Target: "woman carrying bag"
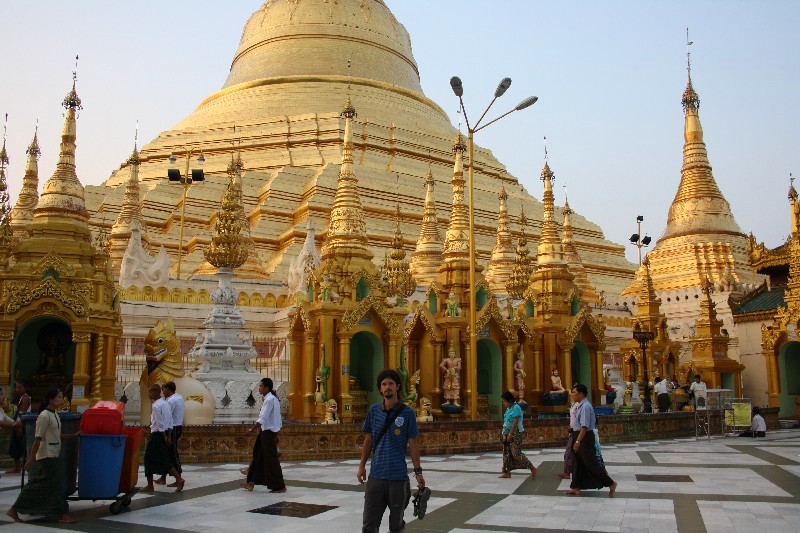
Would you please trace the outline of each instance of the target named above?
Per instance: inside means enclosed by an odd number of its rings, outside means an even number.
[[[510,478],[512,469],[526,469],[530,470],[532,479],[536,476],[536,469],[527,458],[521,450],[524,432],[522,410],[516,402],[512,393],[506,390],[501,396],[502,402],[505,409],[502,432],[503,450],[503,466],[500,478]]]

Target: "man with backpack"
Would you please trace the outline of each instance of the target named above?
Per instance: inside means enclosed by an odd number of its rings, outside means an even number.
[[[413,464],[415,478],[419,488],[415,498],[415,516],[423,519],[430,492],[425,483],[420,462],[420,456],[417,438],[419,434],[414,410],[400,401],[401,377],[395,370],[385,369],[377,376],[377,385],[383,398],[383,402],[371,405],[362,428],[365,436],[357,478],[360,483],[366,483],[362,533],[375,533],[379,530],[382,517],[387,506],[390,510],[389,523],[391,532],[403,531],[405,524],[403,516],[411,497],[407,466],[405,456],[408,449]],[[367,477],[366,463],[372,453],[369,477]]]

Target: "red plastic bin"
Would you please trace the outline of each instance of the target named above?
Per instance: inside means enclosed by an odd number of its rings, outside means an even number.
[[[99,401],[90,408],[84,411],[80,425],[80,430],[82,434],[104,435],[120,435],[124,434],[123,430],[124,418],[124,410],[125,404],[117,401]]]
[[[129,492],[135,488],[138,482],[138,478],[140,450],[144,440],[144,429],[141,427],[122,427],[122,434],[126,435],[125,446],[120,477],[119,492],[124,493]]]

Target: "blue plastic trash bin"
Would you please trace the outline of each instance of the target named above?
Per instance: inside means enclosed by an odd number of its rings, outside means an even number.
[[[78,493],[80,498],[93,499],[109,499],[117,496],[125,446],[126,435],[80,435],[80,453],[78,475]]]

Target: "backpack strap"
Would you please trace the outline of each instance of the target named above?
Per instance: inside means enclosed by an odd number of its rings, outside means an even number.
[[[387,416],[385,423],[383,427],[377,436],[373,443],[372,449],[373,453],[393,422],[404,408],[405,404],[399,401],[398,401],[397,405],[393,408]]]

